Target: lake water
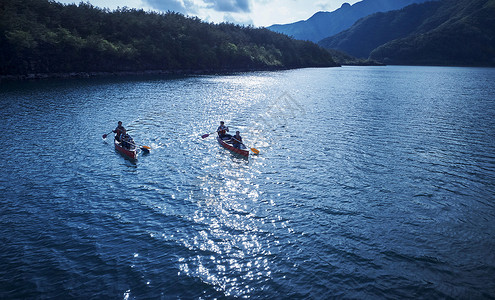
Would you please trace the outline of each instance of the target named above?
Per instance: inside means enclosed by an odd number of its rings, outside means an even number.
[[[252,298],[257,299],[398,298],[495,298],[495,68],[387,67],[351,67],[246,73],[222,76],[101,78],[12,83],[0,83],[0,125],[2,152],[0,183],[0,299],[75,298],[106,299],[173,299]],[[138,144],[152,147],[151,153],[130,161],[114,150],[112,136],[103,141],[102,135],[114,129],[120,119]],[[201,135],[213,132],[223,119],[232,131],[239,130],[246,145],[261,151],[245,160],[218,145],[214,134],[202,140]]]

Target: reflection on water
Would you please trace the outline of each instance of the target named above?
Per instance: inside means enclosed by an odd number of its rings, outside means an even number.
[[[0,298],[80,298],[87,295],[100,298],[149,299],[158,298],[333,298],[401,298],[415,296],[426,298],[490,298],[495,286],[485,280],[495,275],[493,211],[495,161],[494,122],[494,69],[399,67],[345,67],[198,77],[51,81],[0,86],[1,142],[5,149],[0,180],[0,223],[2,276],[13,280],[0,283]],[[114,150],[110,137],[104,142],[100,137],[114,128],[121,119],[137,144],[151,146],[151,153],[131,162]],[[234,131],[239,129],[247,146],[259,149],[262,153],[243,159],[218,145],[214,132],[222,120]]]
[[[200,181],[201,196],[195,202],[196,207],[190,217],[198,228],[189,239],[184,241],[184,246],[191,252],[188,256],[179,259],[181,272],[188,276],[196,277],[222,291],[228,296],[240,296],[249,294],[252,289],[251,284],[269,280],[271,272],[266,253],[267,246],[263,237],[266,233],[259,225],[263,223],[251,208],[256,205],[259,195],[258,191],[259,185],[253,182],[255,175],[251,171],[249,162],[244,159],[237,158],[226,151],[215,156],[221,163],[204,164],[201,174],[206,174],[197,177]]]

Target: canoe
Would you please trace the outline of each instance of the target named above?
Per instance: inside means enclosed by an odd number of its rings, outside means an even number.
[[[243,149],[238,149],[227,143],[219,137],[217,137],[217,140],[221,146],[222,145],[225,148],[237,154],[247,157],[249,156],[249,151],[247,150],[244,149],[246,148],[242,145],[240,146],[245,148]]]
[[[132,159],[136,159],[137,157],[137,147],[133,145],[131,145],[130,149],[124,148],[121,144],[121,143],[116,140],[114,140],[115,150],[116,150],[128,158]]]

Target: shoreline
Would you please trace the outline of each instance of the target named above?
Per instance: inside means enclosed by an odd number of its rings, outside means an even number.
[[[155,75],[162,76],[183,76],[206,75],[222,75],[238,73],[255,72],[261,72],[265,71],[270,72],[277,71],[292,70],[308,68],[331,68],[347,66],[413,66],[450,67],[495,68],[495,66],[452,65],[444,65],[440,64],[436,65],[425,65],[391,64],[372,63],[370,64],[365,63],[361,64],[357,63],[342,63],[331,66],[314,66],[292,67],[258,68],[223,69],[199,70],[156,70],[134,71],[116,71],[94,72],[71,72],[49,73],[33,73],[18,75],[0,75],[0,84],[4,82],[12,82],[33,81],[53,79],[79,79],[105,77],[136,76],[151,76]]]
[[[307,66],[303,67],[283,68],[278,67],[272,68],[249,68],[233,69],[189,70],[156,70],[134,71],[117,71],[95,72],[71,72],[49,73],[33,73],[18,75],[0,75],[0,83],[4,81],[30,81],[50,79],[73,79],[88,78],[107,77],[130,76],[162,75],[166,76],[171,75],[187,76],[188,75],[208,75],[236,73],[266,71],[279,71],[304,68],[312,68],[316,66]],[[319,66],[315,68],[341,67],[341,65],[335,65],[331,66]]]

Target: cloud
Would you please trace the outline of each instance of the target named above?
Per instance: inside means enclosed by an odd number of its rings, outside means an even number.
[[[225,13],[223,18],[224,22],[238,24],[247,26],[249,25],[253,25],[253,20],[247,16],[244,16],[242,15],[236,18],[232,14],[228,13]]]
[[[250,0],[142,0],[145,4],[154,9],[162,11],[169,11],[179,12],[185,14],[196,14],[201,9],[205,9],[220,12],[247,13],[251,12]]]
[[[212,8],[217,11],[226,12],[242,12],[247,13],[251,11],[249,0],[204,0],[204,2],[208,4],[210,8]]]
[[[195,13],[197,10],[197,8],[192,0],[144,0],[142,1],[154,9],[162,11],[172,11],[187,14]]]
[[[315,4],[315,8],[316,6],[319,10],[320,11],[329,11],[331,7],[331,4],[326,2],[319,2]]]

